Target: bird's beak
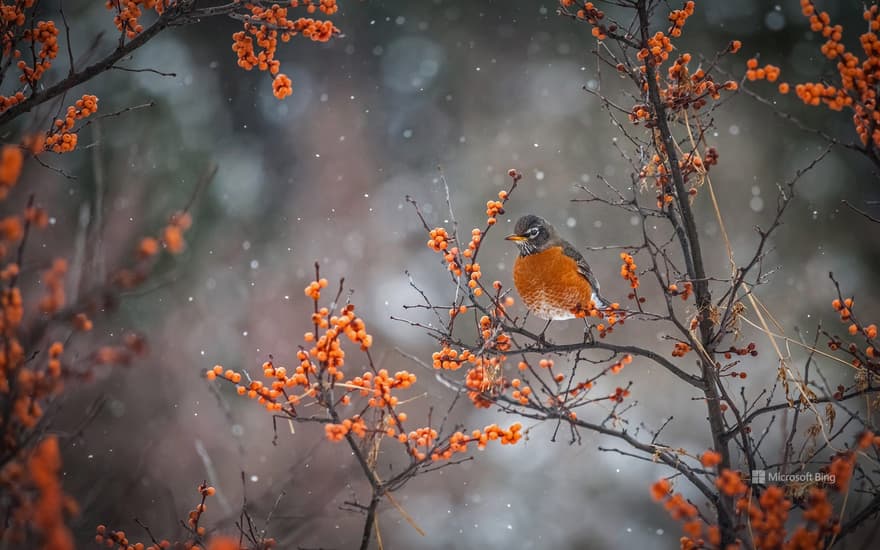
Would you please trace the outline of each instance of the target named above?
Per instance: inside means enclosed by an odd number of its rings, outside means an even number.
[[[527,237],[520,235],[514,234],[512,234],[505,237],[505,240],[517,242],[521,242],[527,240]]]

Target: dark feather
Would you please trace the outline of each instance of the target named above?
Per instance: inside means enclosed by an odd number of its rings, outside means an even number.
[[[589,282],[596,297],[600,303],[595,304],[598,307],[602,307],[608,304],[601,296],[598,282],[585,259],[579,251],[575,247],[565,240],[561,240],[561,244],[563,248],[563,253],[576,261],[579,274],[585,278]]]

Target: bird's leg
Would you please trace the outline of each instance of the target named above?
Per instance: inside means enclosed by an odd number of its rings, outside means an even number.
[[[594,342],[594,338],[592,332],[592,326],[589,322],[585,316],[584,321],[585,325],[584,334],[584,338],[583,343],[590,343]]]
[[[552,322],[552,319],[549,319],[544,327],[538,337],[538,341],[544,345],[548,345],[549,343],[545,338],[545,334],[547,330]]]

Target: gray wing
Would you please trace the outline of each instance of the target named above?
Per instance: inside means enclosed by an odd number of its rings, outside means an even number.
[[[589,282],[593,290],[593,299],[596,303],[596,307],[607,307],[607,302],[601,297],[599,284],[595,276],[591,270],[588,264],[580,252],[565,240],[563,246],[563,252],[570,257],[576,260],[579,273]]]

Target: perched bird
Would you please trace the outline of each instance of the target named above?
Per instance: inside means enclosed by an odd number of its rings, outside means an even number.
[[[514,263],[513,276],[515,286],[525,304],[532,313],[548,321],[569,319],[589,315],[591,308],[605,308],[608,304],[600,297],[598,284],[589,266],[583,257],[571,244],[560,237],[553,226],[541,217],[529,214],[521,217],[515,224],[514,233],[505,238],[518,246],[519,254]]]

